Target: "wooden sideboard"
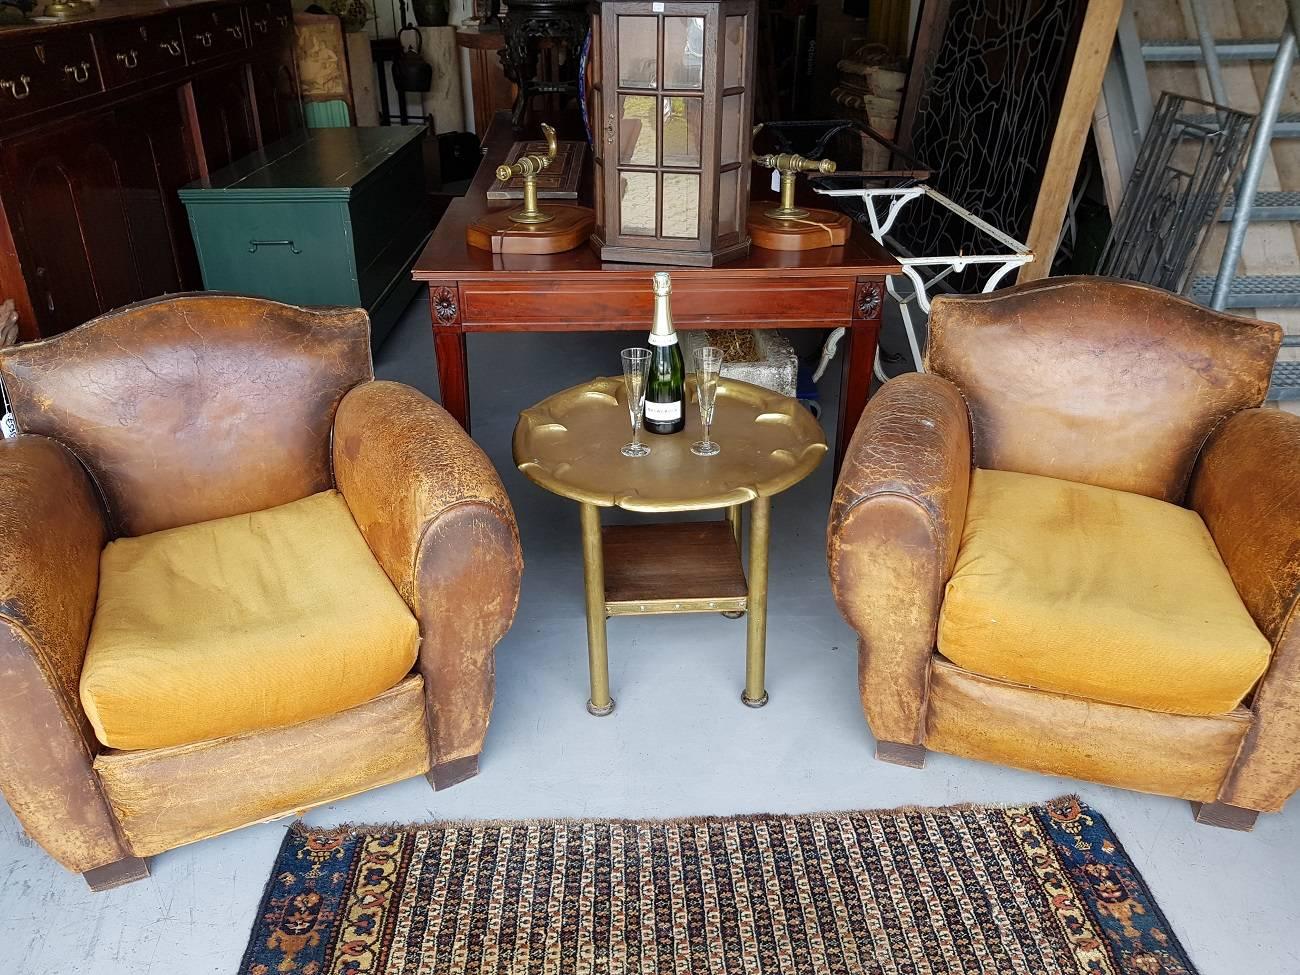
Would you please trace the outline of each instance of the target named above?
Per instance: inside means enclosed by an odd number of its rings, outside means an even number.
[[[92,16],[68,23],[0,28],[0,299],[15,298],[22,339],[58,334],[122,303],[202,286],[179,189],[303,125],[293,53],[293,24],[290,0],[104,0]]]

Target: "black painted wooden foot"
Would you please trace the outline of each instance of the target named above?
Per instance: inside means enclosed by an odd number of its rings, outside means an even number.
[[[1241,831],[1252,831],[1258,815],[1257,811],[1221,802],[1203,803],[1192,801],[1191,805],[1196,823]]]
[[[439,791],[453,786],[477,775],[479,770],[478,765],[478,756],[477,754],[433,766],[426,774],[427,779],[435,790]]]
[[[876,744],[876,758],[881,761],[893,764],[919,769],[924,767],[926,758],[926,749],[924,745],[900,743],[878,740]]]
[[[149,872],[146,860],[142,858],[130,857],[82,873],[90,889],[95,892],[113,889],[148,877]]]

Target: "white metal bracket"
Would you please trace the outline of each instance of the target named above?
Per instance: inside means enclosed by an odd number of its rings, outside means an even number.
[[[949,275],[963,271],[973,265],[990,265],[994,270],[983,286],[982,293],[993,292],[1007,274],[1033,260],[1033,253],[1025,244],[1014,239],[929,186],[919,184],[905,187],[846,189],[826,189],[814,187],[819,194],[832,197],[857,197],[863,201],[872,236],[877,242],[891,250],[902,267],[902,274],[913,284],[910,293],[901,292],[897,286],[898,275],[891,275],[886,282],[889,293],[899,304],[910,349],[917,371],[924,371],[922,354],[910,307],[914,302],[926,316],[930,310],[931,291]],[[1001,246],[992,253],[921,256],[899,253],[903,249],[888,240],[888,234],[907,203],[924,195],[981,231]],[[832,360],[845,329],[840,326],[827,339],[813,380],[819,380]],[[873,371],[882,382],[886,379],[877,350]]]

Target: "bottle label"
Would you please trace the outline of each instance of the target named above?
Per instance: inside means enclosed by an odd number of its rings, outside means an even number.
[[[648,339],[649,344],[655,346],[670,346],[679,344],[677,334],[673,332],[667,335],[661,335],[651,332]]]
[[[644,414],[646,419],[657,422],[675,422],[682,417],[683,406],[682,401],[678,400],[670,402],[653,402],[647,399],[644,405]]]

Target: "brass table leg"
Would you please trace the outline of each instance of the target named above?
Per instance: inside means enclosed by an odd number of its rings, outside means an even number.
[[[729,506],[726,511],[726,518],[732,528],[737,544],[741,542],[742,522],[742,505],[737,504]]]
[[[758,497],[751,502],[750,523],[750,547],[748,573],[748,615],[745,689],[742,694],[743,703],[751,707],[761,707],[768,703],[768,695],[765,690],[765,652],[770,522],[770,498]]]
[[[741,547],[742,519],[743,505],[738,504],[729,506],[726,510],[725,516],[732,529],[739,550]],[[726,619],[739,619],[745,615],[745,611],[725,611],[720,614]]]
[[[580,507],[584,565],[584,574],[591,695],[587,705],[588,712],[597,717],[613,713],[615,703],[610,696],[606,628],[603,551],[599,511],[596,505],[582,503]]]

